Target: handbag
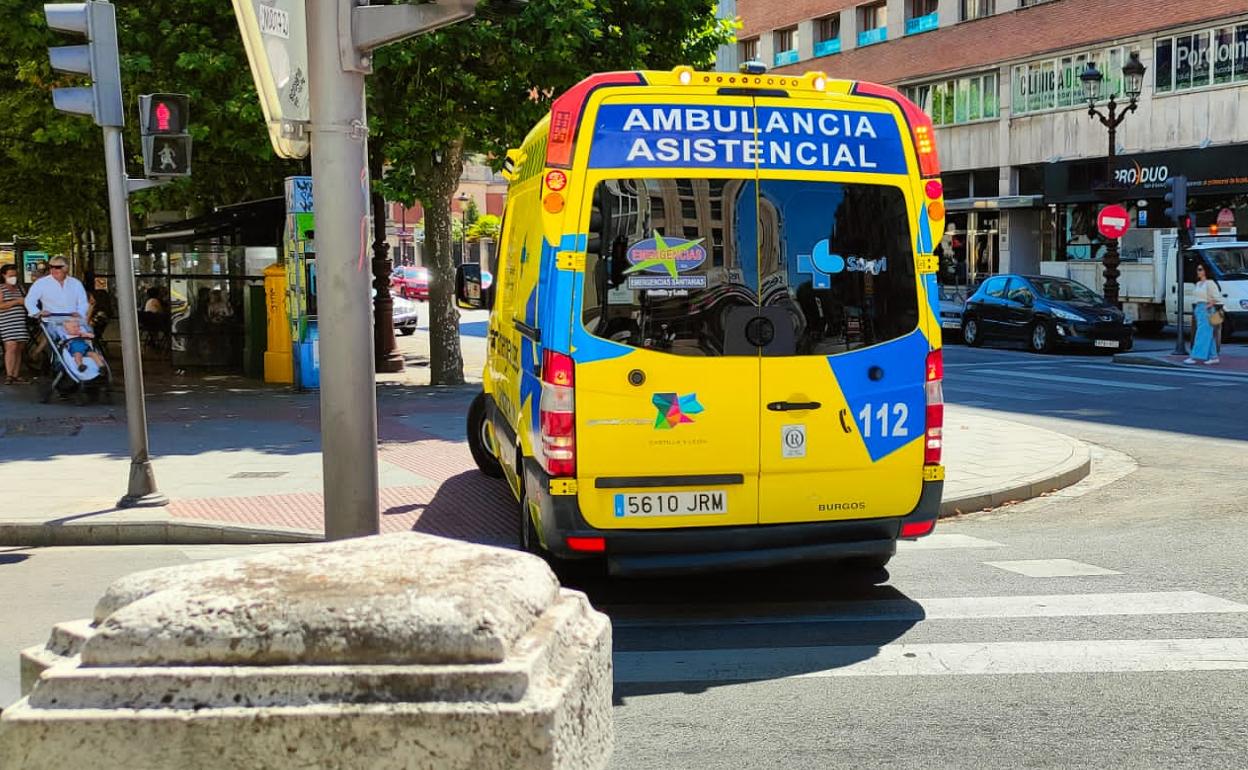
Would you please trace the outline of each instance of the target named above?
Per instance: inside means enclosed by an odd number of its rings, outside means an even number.
[[[1208,322],[1215,327],[1222,325],[1225,319],[1225,315],[1222,308],[1218,307],[1213,310],[1209,315]]]

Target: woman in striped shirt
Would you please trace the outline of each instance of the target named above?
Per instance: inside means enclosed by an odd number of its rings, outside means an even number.
[[[18,276],[17,267],[13,264],[7,264],[0,267],[0,338],[3,342],[4,352],[5,384],[23,384],[27,381],[20,378],[20,373],[23,349],[29,339],[23,293],[17,282]]]

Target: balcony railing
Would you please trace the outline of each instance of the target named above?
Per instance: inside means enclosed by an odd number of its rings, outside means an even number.
[[[797,63],[799,59],[798,50],[791,50],[776,52],[774,56],[774,62],[775,66],[782,66]]]
[[[912,35],[934,30],[938,28],[938,14],[934,12],[925,15],[912,18],[906,20],[905,31],[905,35]]]
[[[863,31],[858,34],[857,43],[858,47],[863,47],[883,42],[887,40],[887,27],[879,27],[877,28]]]
[[[840,53],[841,49],[841,42],[839,38],[825,40],[816,42],[814,46],[814,56],[819,57]]]

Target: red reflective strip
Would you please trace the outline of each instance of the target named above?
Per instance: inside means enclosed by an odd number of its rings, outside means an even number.
[[[602,86],[644,85],[645,81],[640,72],[610,72],[593,75],[575,85],[554,100],[551,108],[546,161],[547,166],[567,169],[571,167],[574,155],[575,139],[585,105],[593,91]]]
[[[570,536],[565,539],[566,544],[570,550],[581,552],[605,552],[606,548],[605,539],[601,537],[574,537]]]
[[[939,177],[940,169],[934,134],[934,128],[931,118],[920,108],[895,89],[874,83],[860,81],[855,83],[852,90],[853,94],[878,97],[892,101],[900,107],[909,125],[919,164],[920,175],[925,178]]]
[[[925,536],[933,531],[936,521],[934,520],[911,522],[902,523],[900,538],[911,538]]]

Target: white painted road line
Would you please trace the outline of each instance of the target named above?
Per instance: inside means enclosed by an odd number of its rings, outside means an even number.
[[[898,551],[923,550],[937,550],[967,548],[1004,547],[1005,544],[961,534],[946,534],[936,533],[917,540],[898,540]]]
[[[819,614],[735,617],[716,619],[684,618],[624,618],[612,620],[617,628],[634,627],[688,628],[693,627],[733,627],[753,625],[949,620],[1150,615],[1247,613],[1248,605],[1193,591],[1171,592],[1109,593],[979,597],[932,598],[919,601],[903,600],[887,600],[867,602],[842,602],[822,606]]]
[[[1085,378],[1060,375],[1016,371],[1007,369],[987,368],[977,369],[978,373],[995,375],[1005,377],[1022,378],[1061,383],[1079,384],[1147,391],[1174,391],[1178,387],[1141,383],[1125,382],[1114,380]]]
[[[1248,638],[1217,638],[1213,639],[1097,640],[1030,642],[895,644],[881,646],[840,646],[640,652],[616,652],[614,656],[615,683],[698,682],[720,682],[855,676],[918,676],[1219,671],[1248,670]]]
[[[1120,364],[1081,364],[1076,368],[1089,370],[1114,371],[1124,374],[1138,375],[1157,375],[1165,377],[1177,377],[1198,380],[1211,385],[1221,387],[1231,387],[1242,386],[1244,379],[1242,375],[1229,374],[1225,375],[1210,371],[1198,370],[1188,370],[1150,366],[1132,366]]]
[[[991,562],[985,562],[986,565],[1030,577],[1060,577],[1114,575],[1119,575],[1123,573],[1104,568],[1067,559],[1041,559],[1037,560],[1026,560]]]

